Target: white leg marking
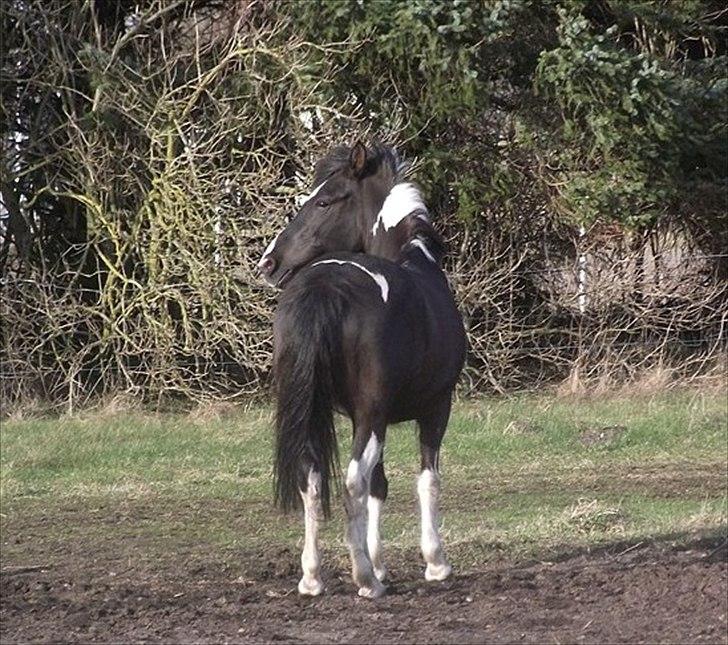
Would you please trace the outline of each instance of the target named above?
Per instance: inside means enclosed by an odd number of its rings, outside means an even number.
[[[376,435],[372,433],[362,455],[362,463],[369,477],[374,467],[378,462],[381,455],[382,446],[378,441]]]
[[[389,284],[385,277],[381,274],[370,271],[360,264],[352,261],[344,261],[332,259],[330,260],[325,260],[313,263],[312,266],[326,264],[351,265],[361,270],[371,277],[380,289],[382,300],[386,303],[388,298]]]
[[[421,511],[421,549],[427,565],[425,576],[428,581],[435,580],[445,580],[450,574],[452,569],[445,558],[439,533],[438,522],[438,501],[440,489],[439,475],[430,469],[426,469],[419,475],[417,486]]]
[[[305,534],[304,545],[301,560],[303,575],[298,585],[299,594],[317,596],[323,592],[324,587],[320,577],[320,557],[318,545],[318,525],[321,508],[321,475],[312,470],[309,472],[306,492],[301,492],[304,505],[304,516]]]
[[[380,581],[384,580],[386,576],[386,569],[383,564],[382,557],[382,544],[380,532],[380,520],[383,501],[370,495],[367,502],[368,514],[367,539],[367,543],[370,559],[371,560],[376,578]]]
[[[367,499],[369,492],[371,473],[379,458],[381,451],[381,446],[373,432],[359,460],[352,460],[347,468],[346,485],[348,496],[348,513],[347,540],[352,561],[352,572],[354,581],[359,587],[359,595],[363,597],[376,598],[384,594],[385,588],[376,577],[369,555],[367,543]]]
[[[346,485],[348,490],[351,491],[359,486],[359,480],[360,476],[359,471],[359,460],[351,460],[347,468],[346,481],[345,479]]]

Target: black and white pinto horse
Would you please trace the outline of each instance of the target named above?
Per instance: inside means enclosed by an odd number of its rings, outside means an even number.
[[[348,519],[347,540],[352,560],[353,578],[362,597],[377,598],[385,592],[379,521],[388,486],[384,471],[383,450],[387,424],[415,419],[419,427],[421,466],[417,487],[421,509],[421,546],[426,565],[426,580],[444,580],[450,573],[438,529],[439,451],[450,413],[452,393],[464,361],[466,341],[462,320],[439,262],[444,251],[441,239],[431,226],[421,194],[413,184],[402,181],[402,166],[392,148],[368,149],[359,142],[351,148],[339,146],[317,164],[314,187],[295,217],[267,248],[258,266],[269,283],[283,288],[274,323],[274,371],[278,393],[276,427],[275,486],[277,503],[286,511],[304,503],[305,541],[301,559],[303,574],[297,589],[303,595],[319,595],[322,591],[317,522],[330,511],[330,483],[337,470],[337,449],[332,410],[346,413],[353,421],[353,444],[343,492]]]

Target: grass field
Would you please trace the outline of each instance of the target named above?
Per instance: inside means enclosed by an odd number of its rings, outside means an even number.
[[[727,517],[728,419],[724,395],[683,392],[578,401],[535,396],[460,402],[455,408],[442,451],[443,495],[443,534],[448,552],[459,570],[476,569],[484,558],[549,558],[561,551],[608,543],[661,539],[679,540],[698,534],[725,533]],[[1,504],[4,562],[31,564],[36,551],[44,558],[63,557],[68,545],[91,541],[124,544],[120,549],[132,557],[151,560],[171,556],[179,546],[195,544],[214,553],[299,545],[303,527],[297,517],[281,517],[271,506],[271,461],[272,409],[261,409],[187,414],[150,414],[118,411],[49,419],[3,421],[1,436]],[[391,494],[383,517],[383,535],[389,554],[418,547],[418,518],[414,485],[419,461],[414,426],[403,424],[389,429],[385,456]],[[324,528],[323,544],[330,557],[344,564],[342,510]],[[344,466],[348,452],[349,428],[342,418],[339,426]]]

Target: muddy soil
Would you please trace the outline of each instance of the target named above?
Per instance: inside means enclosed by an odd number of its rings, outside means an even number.
[[[314,599],[300,598],[295,592],[299,554],[287,549],[237,555],[225,562],[194,552],[147,563],[120,555],[108,546],[78,545],[48,567],[22,568],[21,563],[3,561],[0,582],[0,642],[162,642],[171,643],[272,642],[435,643],[530,642],[548,643],[661,642],[727,643],[728,572],[725,538],[698,541],[678,548],[665,543],[633,546],[616,545],[598,552],[573,554],[555,562],[484,564],[481,570],[457,575],[444,583],[425,583],[417,553],[390,554],[392,567],[388,596],[375,601],[360,599],[343,569],[328,570],[326,594]]]

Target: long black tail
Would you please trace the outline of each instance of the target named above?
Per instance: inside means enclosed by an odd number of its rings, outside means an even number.
[[[312,467],[321,473],[321,499],[325,518],[330,516],[331,481],[337,479],[338,465],[338,452],[333,417],[335,375],[339,373],[341,348],[341,300],[316,289],[299,292],[281,305],[276,323],[276,358],[275,371],[277,386],[276,442],[274,471],[276,504],[286,512],[301,506],[300,490],[305,489],[309,471]]]

